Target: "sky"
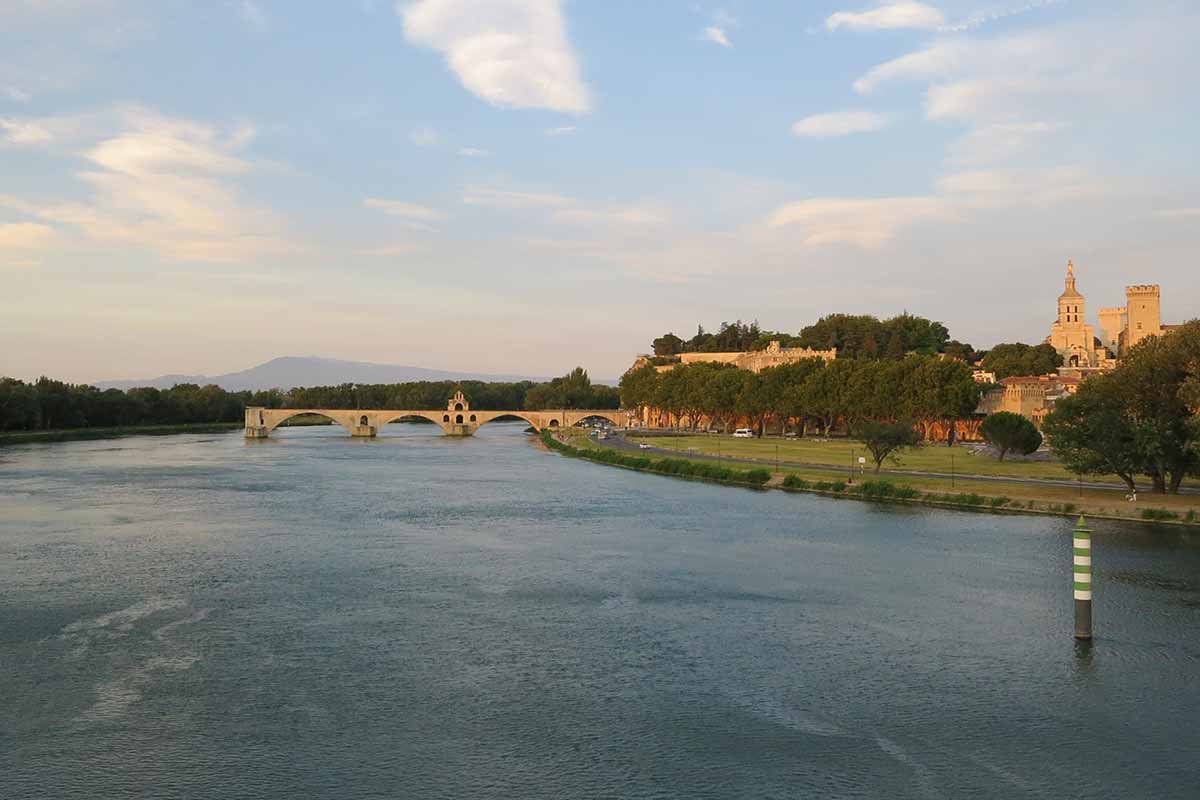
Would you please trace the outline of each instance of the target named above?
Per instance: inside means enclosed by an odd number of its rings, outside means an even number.
[[[685,335],[739,319],[794,333],[826,313],[918,314],[945,322],[954,337],[982,348],[1000,341],[1040,342],[1048,333],[1069,258],[1090,311],[1122,304],[1125,284],[1159,283],[1167,323],[1200,316],[1200,111],[1194,88],[1200,69],[1200,4],[1192,0],[745,0],[711,4],[681,0],[0,0],[0,374],[82,381],[238,370],[280,355],[307,355],[478,372],[551,375],[582,365],[596,376],[617,376],[664,331]]]

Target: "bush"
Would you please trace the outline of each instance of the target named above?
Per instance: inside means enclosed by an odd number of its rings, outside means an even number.
[[[1196,510],[1189,510],[1184,519],[1186,522],[1191,523],[1195,522],[1197,518]]]
[[[765,485],[771,479],[771,472],[766,469],[758,468],[747,471],[744,476],[747,482],[757,486]]]
[[[826,481],[819,481],[813,484],[813,488],[818,491],[831,491],[832,484]]]
[[[795,474],[788,474],[783,481],[783,486],[790,489],[808,489],[810,485],[808,481]]]
[[[1144,508],[1141,513],[1142,518],[1146,520],[1177,520],[1179,517],[1177,513],[1164,509],[1148,508]]]
[[[990,505],[994,508],[998,508],[1007,505],[1011,502],[1010,498],[1000,496],[990,498]]]
[[[910,486],[900,486],[896,488],[895,495],[897,498],[904,499],[914,499],[920,497],[920,491]]]
[[[847,484],[843,481],[835,481],[829,485],[830,490],[836,492],[844,492],[847,486]]]

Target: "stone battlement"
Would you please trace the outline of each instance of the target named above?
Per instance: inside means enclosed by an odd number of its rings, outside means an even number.
[[[1160,297],[1160,285],[1132,285],[1125,288],[1127,296],[1147,296]]]

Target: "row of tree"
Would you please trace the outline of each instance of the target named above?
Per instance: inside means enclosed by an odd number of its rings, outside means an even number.
[[[242,419],[245,405],[261,405],[277,407],[281,405],[279,392],[228,392],[214,385],[181,384],[165,390],[146,387],[123,391],[116,389],[103,390],[89,385],[74,385],[43,377],[32,384],[10,378],[0,378],[0,431],[197,423],[235,422]]]
[[[998,379],[1021,375],[1041,375],[1054,372],[1064,361],[1052,346],[1046,343],[1034,346],[1021,343],[1001,343],[987,351],[977,351],[969,344],[950,339],[949,331],[942,323],[905,313],[885,320],[869,315],[830,314],[802,329],[798,335],[762,330],[757,323],[722,323],[716,334],[706,332],[702,326],[693,338],[685,340],[669,332],[653,340],[652,347],[658,363],[666,363],[682,353],[747,351],[762,350],[775,339],[785,347],[806,347],[817,350],[837,349],[839,358],[903,360],[909,354],[933,355],[942,354],[972,364],[979,362],[984,369],[995,372]]]
[[[230,422],[242,421],[245,407],[350,409],[357,408],[441,409],[453,393],[461,388],[473,407],[481,410],[565,408],[618,409],[620,392],[614,387],[594,385],[581,367],[568,374],[546,383],[523,382],[435,381],[367,385],[351,384],[278,390],[229,392],[216,385],[179,384],[169,389],[135,388],[126,391],[65,383],[45,377],[31,383],[11,378],[0,378],[0,431],[65,429],[70,428]]]
[[[1137,476],[1149,477],[1156,493],[1177,493],[1184,477],[1200,475],[1200,321],[1193,321],[1161,336],[1147,338],[1132,349],[1112,372],[1092,377],[1082,383],[1074,395],[1059,401],[1044,423],[1044,431],[1053,449],[1070,470],[1082,474],[1118,476],[1133,491]]]
[[[628,372],[620,383],[623,408],[649,408],[659,416],[658,424],[683,425],[693,429],[705,420],[727,431],[739,421],[747,421],[762,432],[770,422],[782,428],[793,428],[803,435],[812,426],[828,434],[839,425],[848,430],[863,420],[894,422],[900,420],[912,421],[929,440],[936,427],[974,414],[983,388],[973,380],[971,368],[961,361],[934,356],[911,355],[899,361],[839,359],[826,363],[823,359],[808,359],[755,373],[728,365],[705,363],[681,365],[660,373],[650,364]]]
[[[764,349],[771,341],[777,340],[785,347],[806,347],[818,350],[837,349],[841,358],[888,358],[899,360],[912,353],[928,355],[944,353],[971,363],[978,356],[971,346],[950,339],[948,330],[942,323],[905,313],[883,321],[871,315],[830,314],[802,329],[798,335],[762,330],[757,323],[722,323],[717,334],[707,333],[701,326],[695,336],[687,341],[669,332],[652,341],[654,356],[669,357],[683,353],[748,351]]]

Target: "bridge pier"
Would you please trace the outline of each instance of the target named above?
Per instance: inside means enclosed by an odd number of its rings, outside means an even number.
[[[252,426],[248,425],[245,429],[245,438],[250,439],[265,439],[269,437],[269,429],[265,426]]]
[[[351,430],[351,436],[355,438],[375,438],[377,434],[376,426],[368,424],[366,425],[356,425]]]

